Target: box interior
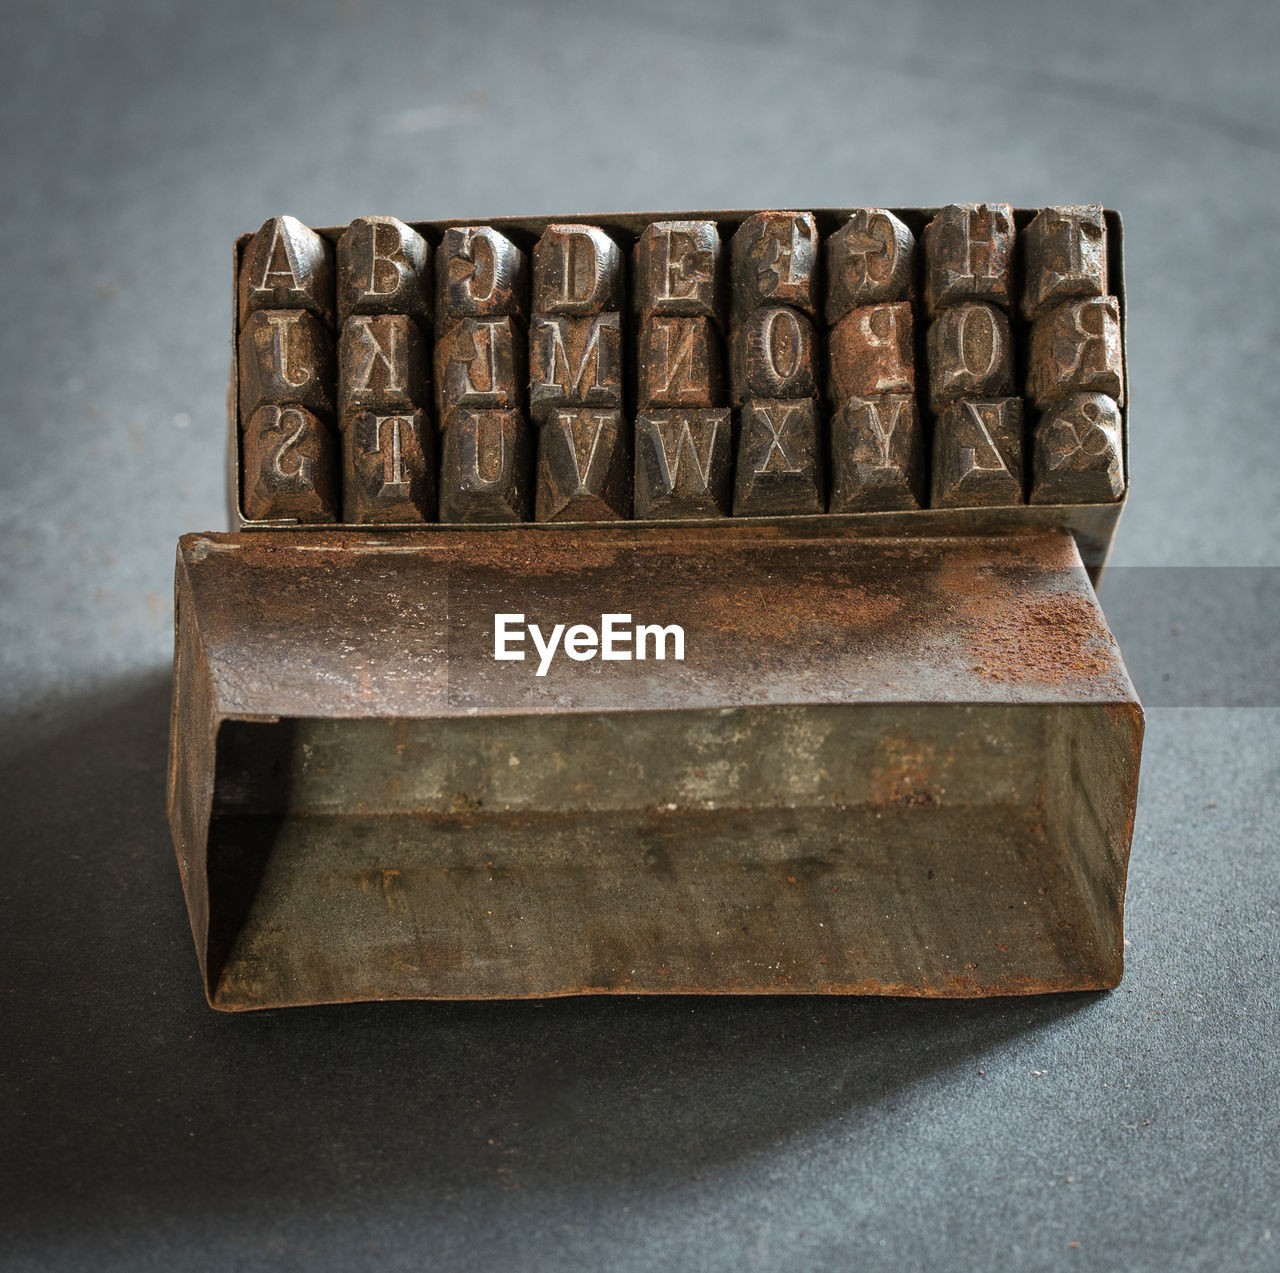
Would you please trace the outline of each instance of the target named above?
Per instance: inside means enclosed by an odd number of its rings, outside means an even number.
[[[1134,770],[1122,760],[1141,724],[1137,706],[1018,704],[840,704],[681,711],[460,718],[226,720],[219,727],[207,866],[210,925],[207,956],[212,1001],[226,1009],[376,998],[525,997],[579,993],[808,992],[966,995],[1100,988],[1119,980],[1127,828],[1120,827]]]

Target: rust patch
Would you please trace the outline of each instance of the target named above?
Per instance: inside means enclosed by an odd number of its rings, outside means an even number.
[[[910,734],[886,737],[885,746],[890,758],[885,765],[874,767],[871,772],[873,791],[870,803],[882,807],[918,807],[938,804],[941,791],[938,785],[939,766],[935,747],[929,743],[918,743]]]
[[[971,671],[990,680],[1005,683],[1033,682],[1062,684],[1112,673],[1115,667],[1115,647],[1092,594],[1065,558],[1059,567],[1018,557],[1018,544],[1004,560],[981,562],[967,546],[947,554],[938,577],[942,592],[960,602],[961,614],[974,625],[969,643],[974,659]],[[1008,586],[1010,573],[1027,577],[1042,590],[1029,597],[1012,595]]]
[[[829,623],[843,629],[875,630],[886,626],[903,610],[905,603],[901,597],[892,593],[874,593],[858,587],[833,587],[831,581],[807,576],[794,587],[772,579],[766,584],[742,584],[729,591],[711,590],[705,595],[703,610],[710,628],[751,638],[777,640],[797,631],[803,626],[816,623]],[[780,622],[780,615],[789,617]]]
[[[974,635],[973,650],[977,660],[972,669],[990,680],[1002,682],[1032,680],[1053,683],[1098,676],[1110,671],[1114,662],[1099,638],[1096,608],[1082,597],[1067,595],[1035,599],[1023,609],[991,617]]]

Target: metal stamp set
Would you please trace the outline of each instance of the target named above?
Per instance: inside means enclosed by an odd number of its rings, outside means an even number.
[[[932,214],[862,208],[851,213],[761,212],[741,218],[616,219],[413,228],[391,217],[360,218],[342,231],[314,232],[291,217],[275,217],[239,247],[237,297],[241,513],[247,522],[379,523],[652,520],[1042,505],[1114,505],[1125,493],[1121,310],[1108,244],[1119,224],[1099,207],[1064,207],[1017,214],[1005,204],[951,205]]]
[[[170,817],[207,994],[223,1010],[393,998],[513,998],[582,993],[810,993],[974,996],[1107,988],[1121,977],[1124,894],[1142,740],[1143,712],[1094,594],[1128,490],[1122,241],[1119,216],[1100,207],[961,204],[940,208],[676,213],[409,223],[372,216],[332,230],[277,216],[236,244],[229,452],[233,532],[185,535],[179,545]],[[512,653],[529,635],[546,657]]]

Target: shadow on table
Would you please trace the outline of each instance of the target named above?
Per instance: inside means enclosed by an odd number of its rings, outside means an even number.
[[[239,1207],[281,1212],[341,1197],[346,1205],[475,1189],[551,1189],[567,1183],[698,1175],[826,1122],[884,1103],[940,1071],[973,1066],[1016,1035],[1048,1028],[1097,1001],[1088,994],[1000,1001],[940,1002],[819,998],[612,998],[510,1003],[374,1004],[223,1016],[204,1003],[162,803],[170,689],[166,668],[82,702],[0,724],[7,848],[0,860],[8,920],[0,937],[0,988],[4,1027],[0,1105],[0,1216],[4,1229],[39,1233],[124,1219],[140,1222]]]

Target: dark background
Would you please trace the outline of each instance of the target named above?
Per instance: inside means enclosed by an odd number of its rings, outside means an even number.
[[[827,4],[376,3],[67,3],[0,5],[4,323],[0,327],[0,1265],[6,1268],[550,1270],[1259,1269],[1280,1267],[1280,1134],[1277,616],[1280,286],[1280,7],[1273,3]],[[1127,218],[1133,491],[1102,597],[1150,712],[1128,906],[1128,973],[1114,994],[999,1002],[619,1000],[507,1005],[380,1005],[226,1018],[205,1007],[163,810],[174,542],[182,531],[225,527],[222,456],[233,238],[283,210],[319,226],[378,211],[415,219],[631,209],[919,205],[974,199],[1108,203]]]

